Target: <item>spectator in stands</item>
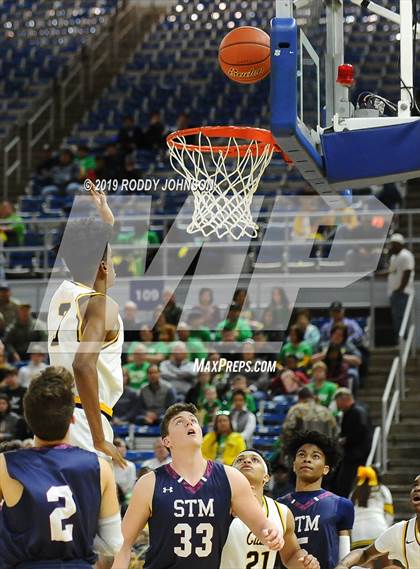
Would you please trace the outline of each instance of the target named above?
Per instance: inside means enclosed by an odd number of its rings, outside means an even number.
[[[270,481],[266,487],[268,495],[276,499],[280,496],[283,496],[294,490],[294,486],[290,483],[290,474],[288,466],[278,456],[275,461],[271,468],[272,474]]]
[[[157,151],[161,150],[164,146],[164,136],[165,128],[162,122],[161,115],[159,111],[154,111],[150,113],[149,120],[149,125],[145,131],[143,135],[142,148],[153,151]]]
[[[16,247],[17,246],[23,245],[25,233],[25,226],[23,223],[22,217],[16,213],[14,205],[9,201],[3,201],[0,208],[0,237],[6,246]]]
[[[352,380],[352,378],[349,372],[349,365],[344,361],[342,352],[339,346],[332,345],[328,347],[323,360],[327,367],[327,379],[335,383],[341,387],[348,387]]]
[[[127,371],[129,378],[129,385],[133,390],[138,390],[147,383],[147,371],[150,364],[147,360],[147,349],[144,344],[138,343],[132,353],[130,362],[124,365],[124,367]]]
[[[168,464],[172,461],[170,454],[168,450],[164,445],[160,437],[155,440],[153,447],[154,451],[154,458],[145,461],[141,466],[146,467],[152,470],[155,470],[161,466]]]
[[[246,405],[247,409],[252,413],[256,413],[257,407],[256,402],[248,386],[247,380],[245,376],[241,374],[238,374],[233,377],[231,381],[231,388],[224,396],[224,405],[230,409],[233,407],[233,394],[239,390],[245,393]]]
[[[162,302],[164,306],[163,310],[163,314],[165,317],[167,323],[172,325],[177,326],[182,313],[182,309],[178,305],[177,307],[175,295],[171,290],[164,290],[162,297]]]
[[[311,362],[312,354],[312,350],[309,344],[303,340],[304,336],[304,333],[298,326],[294,325],[290,327],[289,337],[289,341],[284,344],[280,352],[279,358],[282,363],[284,362],[286,357],[291,354],[296,356],[298,360],[298,367],[304,368],[308,367]]]
[[[204,427],[208,427],[212,425],[217,412],[221,410],[222,406],[222,402],[218,399],[216,387],[208,384],[205,388],[204,393],[204,401],[200,409],[201,413],[201,421]]]
[[[212,338],[210,330],[208,327],[203,325],[203,319],[204,319],[202,310],[197,307],[196,306],[189,314],[187,318],[187,323],[190,329],[190,338],[197,338],[203,342],[211,342]]]
[[[393,211],[397,209],[401,208],[403,201],[401,194],[395,183],[385,183],[382,188],[376,196],[384,205]]]
[[[193,308],[193,310],[200,309],[202,313],[202,326],[208,326],[212,331],[220,320],[220,309],[214,303],[214,298],[212,289],[205,287],[200,289],[199,294],[199,305]]]
[[[194,369],[194,363],[189,361],[187,348],[185,343],[180,341],[173,344],[171,350],[171,355],[169,360],[164,360],[160,365],[160,371],[163,379],[169,382],[176,391],[178,395],[184,398],[193,384],[197,374]]]
[[[79,179],[80,177],[80,171],[78,163],[74,160],[74,156],[70,149],[65,148],[60,151],[58,162],[52,169],[52,185],[45,186],[42,191],[42,196],[47,197],[54,194],[63,195],[73,195],[80,187]]]
[[[236,361],[241,350],[241,343],[237,339],[239,334],[238,330],[222,329],[220,333],[220,341],[218,347],[220,354],[221,358],[230,361]]]
[[[293,435],[298,431],[317,431],[332,438],[337,435],[337,426],[336,421],[331,411],[326,408],[322,405],[316,402],[314,395],[308,387],[303,387],[298,394],[298,403],[290,408],[283,423],[282,432],[282,438],[283,446],[286,446]]]
[[[0,442],[5,441],[10,441],[17,438],[17,433],[19,418],[16,414],[11,411],[10,402],[9,397],[4,393],[0,393]]]
[[[353,319],[345,317],[345,311],[342,303],[338,301],[334,301],[330,306],[330,314],[331,318],[330,321],[324,324],[321,329],[321,342],[328,342],[330,338],[332,327],[337,324],[342,324],[347,327],[348,334],[347,335],[347,339],[353,342],[357,345],[363,341],[363,331],[357,322]]]
[[[256,345],[254,340],[250,339],[242,343],[242,359],[246,364],[250,366],[250,369],[245,368],[241,373],[247,380],[249,386],[254,386],[256,390],[265,389],[267,386],[269,381],[267,372],[263,372],[259,371],[262,360],[256,354]]]
[[[218,323],[216,329],[217,330],[215,338],[217,340],[221,340],[221,330],[234,330],[237,332],[236,339],[237,341],[242,342],[248,339],[252,338],[252,332],[250,327],[248,323],[245,319],[240,318],[241,308],[237,304],[232,304],[229,309],[226,319]]]
[[[46,356],[45,352],[42,346],[38,344],[33,346],[30,355],[30,360],[28,364],[24,366],[19,369],[19,382],[22,387],[27,388],[34,377],[40,374],[47,366],[45,362]]]
[[[398,337],[408,299],[410,294],[414,293],[414,284],[415,262],[414,256],[405,246],[405,241],[404,236],[398,233],[394,233],[390,239],[390,252],[391,256],[388,270],[386,273],[388,277],[388,284],[387,288],[390,301],[395,343],[398,343]]]
[[[296,325],[304,331],[304,336],[303,340],[309,345],[314,353],[317,349],[320,341],[320,331],[315,325],[310,322],[310,311],[307,309],[303,309],[298,311],[296,321]]]
[[[352,550],[370,545],[389,527],[394,523],[394,509],[392,495],[388,487],[382,484],[380,477],[376,469],[371,466],[359,466],[357,473],[356,486],[350,497],[354,505],[355,513],[355,519],[352,532]],[[382,567],[389,565],[387,561],[388,556],[384,556]]]
[[[96,177],[95,169],[96,171],[96,161],[95,157],[92,153],[88,146],[83,144],[78,146],[77,153],[75,160],[79,167],[79,172],[80,180],[83,180],[87,178],[94,180]]]
[[[6,329],[4,341],[8,349],[11,353],[14,361],[17,362],[26,360],[28,356],[28,349],[31,342],[42,342],[47,341],[47,334],[45,324],[39,320],[35,321],[31,316],[31,305],[27,303],[21,303],[18,308],[18,315],[17,320]]]
[[[8,371],[10,367],[10,366],[7,360],[6,351],[5,345],[0,340],[0,382],[2,382]]]
[[[327,380],[327,374],[328,370],[327,366],[324,362],[318,361],[312,367],[312,380],[309,384],[308,387],[314,395],[317,401],[318,402],[328,408],[334,400],[337,389],[337,384]]]
[[[127,417],[130,422],[150,425],[159,424],[161,417],[169,406],[175,403],[176,397],[175,392],[170,383],[161,379],[159,368],[155,363],[149,366],[147,374],[149,383],[141,388],[136,404]]]
[[[220,411],[215,418],[212,432],[206,434],[203,439],[202,448],[203,457],[208,460],[214,460],[230,466],[238,454],[246,449],[246,443],[239,433],[234,432],[229,412],[224,411]]]
[[[103,155],[104,166],[101,175],[106,179],[120,179],[121,175],[123,160],[116,143],[111,142],[106,145]]]
[[[279,395],[293,395],[298,393],[307,383],[306,375],[301,372],[297,369],[292,370],[285,367],[271,381],[269,388],[270,396],[274,398]],[[290,356],[287,359],[293,358],[297,364],[295,356]]]
[[[263,316],[263,322],[267,330],[272,330],[278,333],[286,329],[288,325],[291,313],[290,304],[285,291],[282,287],[274,287],[271,292],[271,299],[269,304],[264,311],[265,320]],[[266,322],[269,312],[272,316],[270,322],[271,328],[268,327]],[[277,340],[277,338],[269,338],[272,340]]]
[[[171,351],[171,347],[173,343],[176,339],[176,330],[175,326],[169,324],[165,324],[159,329],[158,336],[158,341],[152,345],[148,347],[148,353],[147,360],[151,363],[159,363],[170,356]]]
[[[207,385],[211,384],[212,377],[210,372],[203,372],[205,371],[197,373],[197,378],[195,383],[186,394],[185,402],[194,404],[198,409],[202,409],[205,399],[205,390]]]
[[[205,359],[207,357],[208,353],[201,339],[192,336],[190,327],[184,322],[180,322],[178,325],[177,330],[178,339],[186,344],[189,357],[190,361],[195,361],[196,359],[201,360]]]
[[[130,115],[126,115],[123,119],[123,124],[119,131],[117,140],[124,154],[132,153],[137,147],[141,146],[143,134],[140,128],[135,125],[134,118]]]
[[[124,384],[123,392],[121,396],[113,408],[113,418],[112,420],[114,424],[119,425],[123,423],[128,421],[128,417],[129,417],[137,402],[137,395],[136,391],[129,386],[129,375],[127,369],[123,368],[123,386]]]
[[[250,302],[249,297],[245,288],[237,288],[233,296],[233,303],[241,308],[241,317],[249,322],[253,320],[254,315],[252,310],[250,306]]]
[[[136,162],[132,155],[128,155],[124,159],[122,170],[120,176],[121,180],[137,180],[141,178],[142,174],[140,170],[137,166]],[[143,270],[140,274],[144,274],[144,268]]]
[[[0,386],[0,392],[7,395],[9,399],[11,411],[15,413],[20,416],[23,416],[23,399],[26,392],[26,387],[21,386],[19,378],[18,371],[15,367],[10,367],[7,371],[5,376]]]
[[[338,410],[343,412],[341,425],[340,440],[343,450],[343,458],[336,476],[335,485],[335,492],[344,497],[348,497],[352,489],[356,476],[359,465],[365,464],[370,451],[372,440],[372,427],[368,414],[365,409],[356,403],[350,390],[346,388],[339,388],[335,395],[335,399]]]
[[[124,314],[123,318],[124,332],[124,342],[135,342],[138,338],[138,332],[140,325],[140,323],[137,318],[137,306],[135,302],[131,301],[127,301],[124,306]]]
[[[230,414],[233,430],[241,435],[245,441],[248,447],[252,447],[252,440],[256,427],[256,416],[247,409],[246,393],[240,389],[236,389],[232,395],[232,406]]]
[[[124,468],[123,468],[118,465],[114,465],[114,469],[115,481],[122,491],[127,501],[130,496],[136,482],[136,465],[131,461],[126,459],[126,464]],[[120,438],[114,438],[114,444],[120,452],[125,459],[127,452],[127,447],[124,440]]]
[[[4,283],[0,283],[0,311],[3,316],[6,329],[8,327],[16,321],[18,317],[18,308],[21,302],[11,296],[11,289],[7,283],[3,282]]]

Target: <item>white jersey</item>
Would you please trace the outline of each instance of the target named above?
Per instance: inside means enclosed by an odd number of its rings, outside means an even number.
[[[228,537],[225,543],[220,564],[220,569],[273,569],[275,565],[277,555],[277,551],[271,551],[264,545],[259,540],[239,518],[235,518],[232,522],[230,526]],[[279,503],[268,497],[264,496],[263,499],[265,512],[267,516],[279,529],[284,536],[286,529],[288,507]]]
[[[58,288],[51,299],[48,316],[48,348],[51,366],[63,366],[71,372],[75,355],[80,345],[81,329],[83,317],[84,303],[83,299],[101,294],[91,288],[81,284],[65,280]],[[121,362],[121,356],[123,341],[123,324],[119,315],[118,322],[119,328],[114,339],[103,345],[97,361],[99,399],[102,412],[109,417],[112,416],[112,409],[120,397],[123,391],[123,378]],[[112,441],[112,429],[106,424],[106,439]],[[75,401],[80,405],[80,400],[75,386]],[[85,444],[77,443],[90,450],[91,441]],[[84,425],[84,431],[89,435],[88,425]],[[83,412],[76,415],[80,424],[80,416]]]
[[[383,533],[375,542],[376,549],[380,552],[389,553],[389,558],[401,562],[406,569],[420,569],[420,532],[416,525],[416,516],[408,521],[402,521],[392,526]]]
[[[372,543],[390,526],[393,520],[393,509],[392,496],[390,491],[385,485],[380,485],[372,489],[367,503],[367,507],[361,507],[355,504],[355,519],[352,531],[352,549],[363,547]]]

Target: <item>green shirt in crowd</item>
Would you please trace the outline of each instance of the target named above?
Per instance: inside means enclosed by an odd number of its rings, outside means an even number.
[[[328,407],[334,399],[334,396],[337,390],[337,384],[326,380],[322,384],[319,389],[313,381],[307,386],[323,406]]]
[[[138,366],[135,362],[130,362],[132,363],[125,364],[123,368],[127,370],[129,377],[129,386],[135,390],[139,390],[144,385],[148,383],[147,378],[147,371],[150,364],[148,362],[144,362]]]

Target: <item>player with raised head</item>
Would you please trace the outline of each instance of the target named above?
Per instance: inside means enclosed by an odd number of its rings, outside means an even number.
[[[232,466],[240,471],[247,479],[255,496],[261,505],[264,512],[268,519],[278,526],[284,537],[284,545],[280,553],[281,560],[287,568],[308,569],[319,569],[320,565],[316,559],[299,546],[294,530],[294,520],[291,511],[285,506],[276,502],[272,498],[264,496],[264,487],[270,478],[269,465],[262,455],[255,449],[248,449],[239,453]],[[239,518],[234,518],[230,527],[228,537],[223,550],[220,569],[274,569],[278,553],[269,549],[264,545],[260,541]]]
[[[340,454],[338,444],[335,440],[315,431],[310,431],[296,434],[290,441],[286,449],[286,454],[293,458],[293,470],[296,475],[296,490],[277,500],[288,506],[295,518],[295,529],[299,544],[318,559],[322,569],[333,569],[339,560],[350,552],[350,535],[354,520],[354,507],[351,501],[327,491],[322,488],[323,478],[333,470],[339,459]]]
[[[165,465],[142,477],[137,483],[129,506],[123,521],[124,545],[114,561],[113,569],[127,569],[129,563],[131,548],[139,532],[148,522],[150,537],[150,546],[147,552],[144,569],[166,569],[170,568],[185,569],[215,569],[219,567],[222,550],[227,537],[231,520],[231,509],[247,525],[258,539],[271,550],[279,550],[283,545],[282,530],[264,515],[260,505],[253,495],[249,483],[239,471],[229,466],[204,459],[201,450],[203,436],[197,417],[197,408],[191,404],[175,404],[167,409],[161,424],[161,435],[163,443],[171,451],[172,463]]]
[[[403,521],[396,523],[379,536],[373,544],[363,549],[357,549],[353,551],[338,563],[335,569],[346,569],[357,566],[366,564],[386,554],[391,559],[399,561],[406,569],[416,569],[420,567],[420,474],[415,479],[412,486],[410,494],[411,503],[416,515],[408,521]]]
[[[0,455],[0,502],[4,500],[0,513],[0,568],[5,569],[20,567],[27,569],[58,569],[66,567],[73,569],[91,567],[96,557],[94,550],[112,556],[122,543],[121,522],[115,482],[111,467],[106,460],[100,458],[94,453],[69,445],[69,427],[74,421],[73,376],[63,368],[49,367],[31,382],[24,399],[25,418],[35,435],[35,447],[6,452]]]
[[[123,340],[123,326],[117,303],[106,294],[115,281],[115,274],[109,242],[111,238],[114,218],[104,194],[93,188],[91,196],[102,219],[86,218],[69,222],[66,227],[60,250],[74,280],[64,280],[51,298],[48,315],[50,364],[63,366],[73,371],[76,391],[76,423],[72,426],[70,435],[72,444],[110,456],[121,467],[126,463],[113,443],[113,432],[109,420],[112,416],[112,408],[123,393],[123,377],[121,363],[121,355]]]

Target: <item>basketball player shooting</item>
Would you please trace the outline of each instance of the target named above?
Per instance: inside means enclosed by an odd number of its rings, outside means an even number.
[[[146,555],[144,569],[166,569],[171,566],[180,569],[215,569],[219,567],[222,549],[228,535],[232,510],[245,523],[259,540],[270,550],[279,551],[284,545],[282,530],[271,520],[265,516],[246,479],[238,470],[203,458],[201,450],[202,440],[202,431],[197,418],[197,410],[193,404],[175,404],[167,409],[161,425],[162,443],[171,451],[172,463],[161,467],[140,478],[135,487],[131,501],[123,521],[124,544],[115,558],[112,569],[127,569],[130,561],[131,548],[139,533],[148,522],[150,539],[150,545]]]
[[[75,408],[76,423],[70,429],[70,444],[109,456],[120,466],[125,467],[125,461],[113,443],[113,432],[109,420],[112,416],[112,408],[121,396],[123,389],[121,358],[123,339],[123,326],[117,303],[107,295],[107,290],[116,282],[110,243],[114,218],[104,193],[94,189],[90,193],[101,219],[90,218],[72,221],[67,224],[60,251],[74,280],[64,280],[52,297],[48,315],[50,364],[63,366],[73,371],[76,389]]]
[[[280,553],[281,560],[284,566],[290,569],[300,568],[311,569],[321,569],[317,559],[300,548],[294,529],[294,519],[292,513],[286,506],[279,504],[271,498],[264,496],[264,486],[269,481],[270,477],[268,464],[260,453],[253,449],[247,449],[239,454],[232,465],[247,478],[254,494],[268,518],[279,527],[284,537],[284,545]],[[232,521],[229,531],[228,537],[223,550],[220,569],[238,569],[239,567],[247,569],[274,569],[278,553],[269,549],[264,545],[251,533],[249,529],[238,517]]]
[[[410,494],[411,503],[416,515],[408,521],[402,521],[388,528],[380,537],[376,539],[375,543],[363,549],[356,549],[344,558],[336,567],[336,569],[346,569],[360,565],[364,565],[388,553],[389,559],[398,560],[406,569],[420,567],[420,474],[415,479]]]

